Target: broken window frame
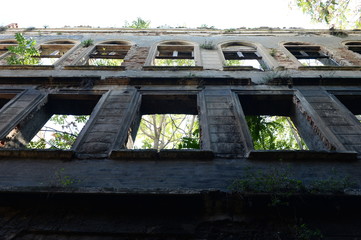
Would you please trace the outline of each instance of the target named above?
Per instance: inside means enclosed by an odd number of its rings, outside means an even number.
[[[8,48],[10,46],[17,46],[17,41],[14,39],[10,39],[6,40],[1,40],[0,43],[0,59],[1,59],[5,56],[7,55],[8,51],[7,47]]]
[[[266,63],[265,62],[263,57],[259,52],[257,47],[252,45],[252,44],[240,42],[235,41],[237,42],[232,41],[234,42],[229,42],[221,44],[220,47],[222,54],[224,66],[223,67],[224,70],[231,70],[239,68],[241,70],[256,70],[263,71],[269,69]],[[250,65],[228,66],[226,65],[227,60],[255,60],[259,63],[259,68],[256,68]]]
[[[350,41],[345,43],[344,42],[344,46],[349,50],[353,52],[361,55],[361,41]]]
[[[335,101],[341,105],[346,112],[347,116],[348,115],[360,125],[361,125],[361,119],[358,118],[358,116],[361,116],[361,108],[359,104],[361,100],[361,92],[359,91],[330,91],[331,95]]]
[[[291,42],[287,43],[282,44],[284,47],[290,55],[291,56],[299,63],[299,66],[306,67],[320,67],[339,66],[339,64],[322,50],[321,46],[302,43],[296,43]],[[324,65],[319,66],[309,65],[306,66],[302,64],[299,60],[314,60],[319,62]]]
[[[149,54],[144,67],[142,68],[145,70],[160,70],[164,69],[165,70],[175,68],[178,70],[202,70],[200,56],[200,52],[199,45],[195,43],[186,41],[176,40],[167,40],[169,41],[164,41],[157,44],[152,47]],[[188,59],[194,62],[190,65],[184,66],[170,65],[162,66],[156,65],[156,61],[161,59],[166,60],[184,60]]]
[[[46,102],[41,105],[36,111],[28,113],[19,123],[16,128],[11,130],[7,135],[6,139],[3,139],[4,145],[1,149],[26,149],[28,144],[50,119],[54,115],[90,115],[89,119],[79,133],[71,149],[71,150],[75,148],[76,143],[80,141],[81,136],[83,136],[85,132],[93,111],[100,99],[102,95],[94,93],[82,93],[80,92],[76,94],[63,92],[65,93],[56,93],[47,95]],[[59,150],[66,150],[64,149],[56,149]]]
[[[70,54],[77,44],[76,42],[72,40],[68,40],[64,39],[65,40],[53,40],[40,44],[39,48],[40,54],[39,56],[34,56],[34,58],[39,58],[41,62],[42,57],[43,58],[50,59],[55,59],[54,63],[50,64],[38,64],[43,66],[52,65],[57,65],[69,54]]]
[[[245,136],[246,149],[250,151],[300,151],[298,150],[254,150],[253,141],[245,116],[251,115],[258,116],[264,115],[271,116],[284,116],[289,117],[296,129],[300,137],[304,142],[308,148],[308,150],[325,150],[329,151],[324,143],[320,139],[318,135],[313,132],[313,128],[304,115],[298,108],[295,103],[300,104],[298,101],[298,97],[291,91],[278,92],[277,94],[265,92],[260,93],[244,92],[239,91],[235,93],[239,100],[240,106],[240,113],[241,129]]]
[[[77,69],[81,70],[88,69],[93,70],[91,69],[104,70],[125,70],[125,67],[123,66],[123,62],[118,66],[111,66],[103,65],[105,66],[90,65],[89,62],[90,59],[125,59],[133,45],[134,44],[130,42],[125,40],[113,40],[109,41],[103,41],[91,46],[71,63],[72,64],[64,67],[67,69]],[[101,49],[107,47],[111,48],[111,52]]]

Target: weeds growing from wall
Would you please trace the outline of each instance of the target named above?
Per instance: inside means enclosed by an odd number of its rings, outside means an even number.
[[[242,178],[234,180],[229,187],[229,189],[235,192],[243,194],[246,193],[265,193],[270,194],[271,198],[270,206],[288,205],[288,198],[295,194],[341,194],[345,192],[345,190],[356,187],[356,183],[348,176],[341,175],[334,170],[332,170],[330,175],[325,178],[318,178],[306,184],[301,180],[296,178],[292,173],[290,168],[286,168],[273,168],[267,171],[258,171],[250,169],[246,169],[246,173]]]

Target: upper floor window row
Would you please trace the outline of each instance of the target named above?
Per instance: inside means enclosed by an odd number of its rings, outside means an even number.
[[[187,67],[202,66],[202,61],[209,60],[205,52],[201,51],[199,44],[193,42],[178,40],[171,40],[157,43],[150,50],[147,59],[144,64],[145,66],[166,67]],[[218,56],[224,68],[230,67],[235,69],[240,68],[244,70],[265,70],[276,66],[268,59],[273,59],[266,48],[260,47],[256,44],[238,41],[230,41],[225,43],[221,43],[217,49],[221,54]],[[124,61],[129,54],[131,47],[136,45],[128,41],[122,40],[114,40],[101,42],[88,48],[80,54],[83,57],[77,59],[68,65],[87,66],[124,66]],[[328,50],[319,45],[301,42],[287,42],[283,44],[284,50],[290,57],[293,62],[297,62],[301,66],[339,66],[339,63],[333,59]],[[34,65],[55,65],[63,56],[72,53],[80,43],[76,41],[64,39],[66,40],[54,40],[42,43],[37,48],[39,54],[34,57],[36,61]],[[8,47],[17,45],[17,41],[13,39],[9,39],[0,41],[0,65],[6,65],[6,59],[12,54],[8,52]],[[352,41],[344,44],[347,49],[356,53],[361,54],[361,41]],[[212,55],[213,58],[218,55]]]

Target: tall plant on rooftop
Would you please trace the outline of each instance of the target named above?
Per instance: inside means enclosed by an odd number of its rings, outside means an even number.
[[[13,65],[34,65],[39,63],[39,59],[34,57],[35,56],[40,56],[40,51],[34,46],[36,45],[36,41],[31,38],[27,39],[24,37],[22,33],[16,33],[15,36],[16,41],[17,39],[18,45],[16,46],[9,46],[8,51],[12,54],[7,58],[6,59],[8,64]]]
[[[143,19],[139,17],[135,20],[131,22],[133,23],[130,24],[126,22],[125,27],[127,27],[137,29],[145,29],[150,27],[150,21],[143,20]]]

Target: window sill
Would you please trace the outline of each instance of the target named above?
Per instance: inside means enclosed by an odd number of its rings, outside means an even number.
[[[254,68],[251,66],[223,66],[223,71],[263,71],[263,70],[255,68]]]
[[[72,159],[74,155],[74,151],[70,150],[65,150],[43,149],[1,149],[0,152],[0,158],[3,159],[33,159],[31,160],[37,159],[41,160],[42,159],[49,159],[60,160],[58,159],[64,160],[68,160]]]
[[[203,66],[143,66],[143,70],[150,71],[173,71],[190,70],[199,71],[203,70]]]
[[[286,161],[302,161],[302,162],[311,160],[314,161],[357,161],[357,152],[351,151],[325,151],[291,150],[252,150],[248,152],[246,157],[250,160],[281,161],[279,160]]]
[[[298,67],[298,70],[332,70],[351,71],[359,71],[361,70],[361,66],[302,66]]]
[[[154,149],[146,149],[131,150],[126,149],[120,150],[112,151],[110,155],[110,159],[131,160],[211,160],[215,157],[212,151],[202,150],[179,150],[175,149],[163,150],[158,151]]]
[[[54,65],[0,65],[0,70],[4,69],[9,70],[52,70],[54,69]]]
[[[69,66],[64,66],[64,69],[69,70],[88,70],[105,71],[123,71],[125,70],[125,66],[99,66],[81,65],[67,65]]]

